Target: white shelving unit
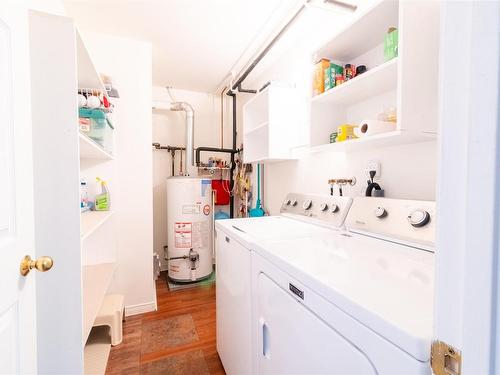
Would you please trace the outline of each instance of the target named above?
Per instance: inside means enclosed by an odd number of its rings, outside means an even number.
[[[313,59],[326,58],[340,65],[350,63],[356,65],[366,65],[368,69],[365,73],[310,99],[310,152],[346,152],[435,140],[437,125],[437,98],[439,30],[439,4],[433,2],[401,1],[385,0],[378,2],[361,14],[314,54]],[[374,135],[352,140],[329,144],[330,134],[343,124],[357,125],[362,121],[376,118],[381,109],[397,108],[397,122],[394,131]],[[398,57],[384,63],[383,44],[384,37],[389,27],[397,27],[399,35]]]
[[[37,286],[42,294],[37,297],[37,309],[45,323],[37,326],[38,341],[45,351],[38,359],[38,366],[47,372],[72,373],[80,374],[89,369],[92,374],[104,374],[109,348],[106,340],[89,335],[104,298],[113,279],[117,257],[114,213],[110,211],[100,212],[80,212],[80,179],[87,180],[90,201],[99,193],[96,176],[107,182],[114,208],[113,192],[118,190],[115,181],[117,153],[107,152],[98,144],[79,132],[78,91],[82,89],[101,91],[106,96],[105,88],[72,18],[39,12],[29,12],[26,16],[29,23],[29,49],[30,91],[25,94],[31,97],[32,139],[30,150],[33,163],[33,199],[36,203],[34,212],[37,249],[49,249],[48,255],[54,259],[54,265],[49,276],[38,279]],[[53,306],[58,308],[47,308],[47,300]],[[53,109],[57,97],[57,110]],[[114,101],[115,109],[119,108],[118,103]],[[86,365],[101,363],[96,367]]]
[[[291,149],[300,145],[300,140],[298,129],[300,125],[300,117],[289,108],[299,108],[299,96],[297,90],[291,87],[281,86],[272,82],[270,85],[245,104],[243,108],[243,139],[244,147],[243,156],[245,163],[260,162],[270,162],[293,159]]]
[[[106,330],[97,329],[91,334],[94,322],[113,277],[115,266],[114,260],[116,243],[113,234],[112,221],[113,211],[87,211],[80,214],[80,231],[82,258],[82,294],[83,304],[82,339],[84,351],[84,374],[104,374],[111,346],[109,334]],[[112,182],[114,169],[114,155],[104,150],[102,146],[78,131],[78,135],[80,166],[80,178],[85,178],[88,184],[94,181],[96,176]],[[81,37],[77,31],[76,44],[77,48],[78,84],[79,88],[87,88],[96,89],[105,93],[105,89]],[[75,124],[75,129],[79,128]],[[97,258],[96,253],[100,253]]]
[[[83,343],[86,343],[94,323],[95,318],[100,309],[103,300],[111,281],[114,272],[115,264],[113,263],[102,263],[104,264],[99,264],[83,266],[82,279],[84,287],[83,290],[83,324],[82,328],[83,334]]]
[[[346,106],[353,105],[383,93],[397,89],[397,75],[398,59],[396,58],[391,60],[371,69],[365,73],[350,80],[325,92],[312,98],[310,103],[327,103],[335,105],[342,105]]]
[[[100,326],[93,329],[88,339],[84,352],[84,374],[89,375],[100,374],[104,374],[106,369],[108,359],[111,347],[111,340],[108,331],[108,327],[104,326]]]
[[[88,211],[81,214],[81,239],[83,240],[87,238],[110,218],[112,214],[112,211]]]
[[[92,159],[113,160],[114,156],[107,152],[97,143],[85,135],[79,132],[79,142],[80,158]]]
[[[29,58],[31,86],[31,108],[33,127],[32,158],[34,162],[33,198],[37,203],[35,210],[35,219],[37,231],[37,248],[49,249],[55,265],[51,271],[51,276],[39,279],[40,290],[51,292],[37,300],[37,309],[43,312],[44,324],[38,326],[38,339],[44,349],[44,355],[40,356],[38,364],[48,372],[83,373],[86,354],[107,358],[110,349],[102,345],[102,340],[87,340],[96,315],[111,282],[116,261],[116,243],[112,212],[87,212],[82,214],[80,210],[80,179],[85,178],[89,183],[90,199],[95,189],[92,183],[97,176],[109,182],[111,194],[115,167],[114,157],[79,131],[79,110],[76,96],[79,89],[94,89],[106,93],[105,89],[73,20],[67,17],[56,16],[40,12],[29,12],[30,49]],[[51,306],[59,307],[47,312],[46,303],[49,298]],[[57,97],[57,111],[53,105],[53,99]],[[92,374],[104,373],[103,369]]]
[[[389,132],[377,134],[369,137],[361,138],[343,142],[325,144],[306,148],[307,149],[296,149],[295,151],[297,155],[307,153],[330,152],[347,152],[363,150],[367,150],[388,147],[399,145],[430,141],[436,138],[433,134],[417,133],[410,133],[399,130],[395,130]]]

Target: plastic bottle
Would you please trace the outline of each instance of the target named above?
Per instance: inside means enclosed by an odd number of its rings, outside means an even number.
[[[105,181],[98,177],[96,177],[96,181],[101,184],[101,194],[97,194],[95,198],[95,210],[98,211],[106,211],[110,210],[110,196],[106,181]]]
[[[80,207],[82,212],[83,212],[89,209],[88,192],[87,185],[87,181],[86,183],[85,179],[81,179],[80,182]]]

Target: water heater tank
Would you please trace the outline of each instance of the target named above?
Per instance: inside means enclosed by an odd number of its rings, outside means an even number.
[[[212,198],[211,179],[183,176],[167,178],[167,206],[168,244],[168,275],[171,280],[178,282],[190,282],[206,278],[211,275],[213,269],[212,250]]]

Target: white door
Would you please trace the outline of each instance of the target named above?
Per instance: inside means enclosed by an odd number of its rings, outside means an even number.
[[[29,61],[28,28],[27,14],[25,10],[2,1],[0,5],[0,252],[2,269],[0,273],[0,374],[33,373],[37,372],[35,276],[33,271],[24,278],[20,273],[20,263],[25,255],[34,255],[34,222],[33,209],[31,135]]]
[[[436,249],[435,338],[460,350],[462,355],[462,374],[500,374],[500,314],[499,284],[500,260],[499,256],[500,240],[500,102],[499,89],[500,67],[500,1],[465,1],[461,2],[443,2],[441,6],[440,81],[440,163],[437,201],[439,218]],[[478,68],[482,61],[486,64],[486,69]],[[449,367],[455,366],[454,361],[448,360]]]

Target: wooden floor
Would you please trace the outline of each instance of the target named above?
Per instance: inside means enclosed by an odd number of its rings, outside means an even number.
[[[124,339],[122,344],[112,348],[106,372],[107,375],[124,374],[153,374],[188,375],[225,374],[224,370],[216,351],[215,284],[200,286],[191,289],[169,292],[163,273],[156,283],[158,307],[158,311],[130,317],[124,322]]]

